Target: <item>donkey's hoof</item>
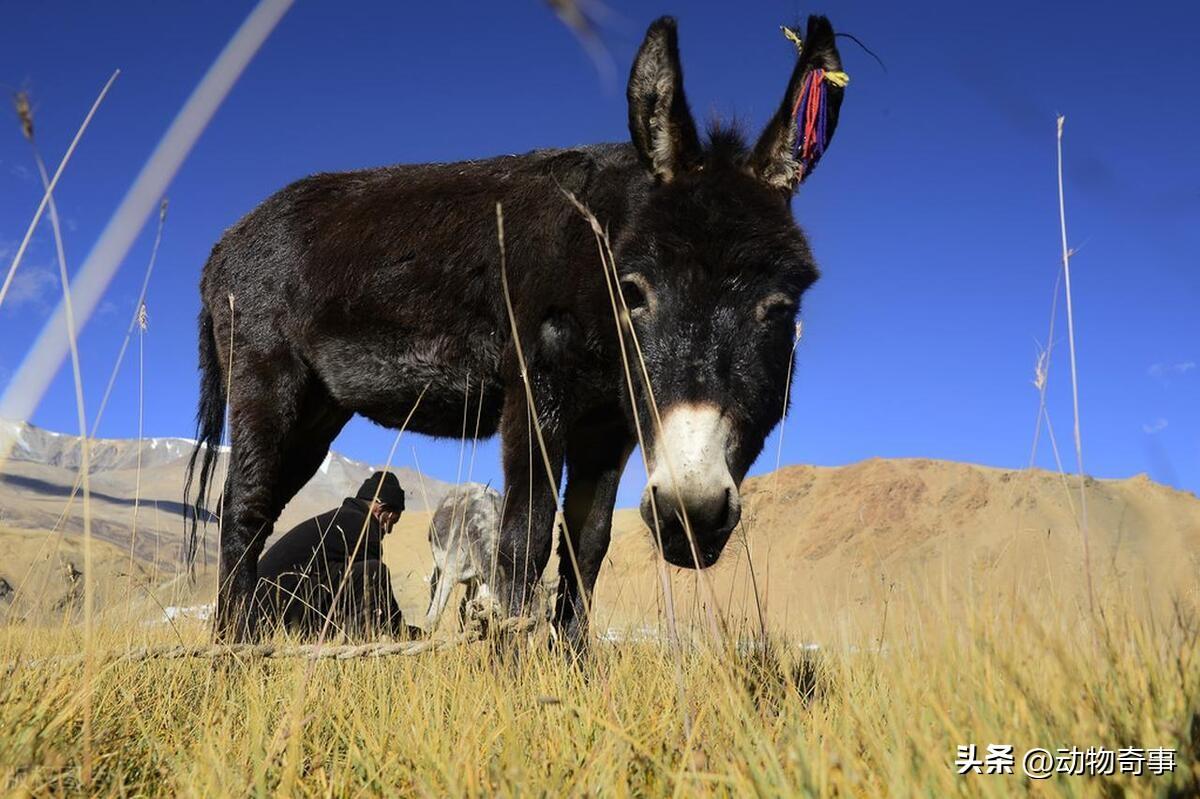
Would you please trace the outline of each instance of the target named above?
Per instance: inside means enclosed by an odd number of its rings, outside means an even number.
[[[466,603],[465,610],[464,629],[472,638],[485,638],[498,628],[498,622],[504,619],[505,615],[499,603],[494,596],[477,596]]]

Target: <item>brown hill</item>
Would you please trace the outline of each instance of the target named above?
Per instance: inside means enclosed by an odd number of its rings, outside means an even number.
[[[1077,479],[1039,470],[1016,471],[940,461],[873,459],[841,468],[792,466],[745,483],[745,537],[731,541],[721,562],[702,578],[682,571],[672,575],[676,606],[696,618],[706,597],[712,596],[734,622],[757,626],[760,606],[768,626],[821,637],[842,636],[853,639],[877,636],[889,613],[955,618],[970,603],[1000,612],[1033,611],[1052,598],[1086,608],[1088,573],[1084,565]],[[1200,501],[1192,494],[1167,488],[1141,475],[1127,480],[1086,480],[1090,572],[1095,593],[1111,596],[1115,592],[1144,611],[1171,612],[1177,599],[1196,609],[1200,554]],[[648,561],[648,535],[636,532],[640,525],[626,513],[599,590],[597,610],[618,625],[649,617],[661,594]]]
[[[791,466],[745,482],[745,523],[717,565],[703,574],[666,567],[680,625],[698,627],[706,624],[709,596],[733,626],[758,627],[760,610],[767,626],[807,637],[875,638],[890,614],[912,616],[929,611],[938,617],[954,618],[970,603],[986,603],[997,612],[1036,609],[1043,602],[1086,608],[1087,586],[1077,508],[1079,500],[1077,479],[1039,470],[1015,471],[941,461],[876,459],[842,467]],[[1140,477],[1121,480],[1086,480],[1091,571],[1096,594],[1120,593],[1141,610],[1170,612],[1176,599],[1196,607],[1200,554],[1200,499]],[[618,635],[646,627],[659,630],[663,605],[660,575],[648,532],[635,509],[617,510],[612,545],[597,587],[595,614],[597,631]],[[424,518],[414,514],[404,519],[385,547],[402,607],[420,616],[428,597],[424,578],[431,568]]]
[[[810,638],[874,639],[888,620],[934,610],[947,619],[972,602],[1003,612],[1023,607],[1035,610],[1043,599],[1068,600],[1068,606],[1086,608],[1089,570],[1085,570],[1077,479],[1039,470],[1016,471],[940,461],[875,459],[843,467],[792,466],[745,482],[743,523],[717,566],[701,574],[665,567],[678,619],[685,628],[705,625],[714,604],[733,626],[765,624]],[[1091,581],[1097,594],[1118,592],[1140,610],[1168,611],[1180,600],[1196,608],[1200,553],[1200,500],[1138,476],[1126,480],[1086,480]],[[154,593],[144,601],[144,612],[162,615],[159,606],[198,604],[211,597],[215,573],[203,566],[195,588],[173,579],[180,533],[175,496],[181,483],[183,448],[160,443],[143,456],[142,496],[132,571],[129,567],[133,482],[128,453],[116,445],[106,450],[94,481],[93,530],[109,546],[94,566],[104,597]],[[46,585],[41,605],[57,607],[72,589],[61,576],[78,553],[79,511],[63,526],[66,536],[46,536],[61,515],[75,473],[68,457],[9,461],[0,485],[0,576],[13,586],[38,584],[24,576],[35,572]],[[664,606],[662,581],[648,533],[635,510],[617,510],[612,547],[600,577],[594,611],[597,632],[659,631]],[[384,546],[401,606],[418,620],[424,612],[431,561],[426,535],[429,514],[421,505],[441,497],[446,485],[400,474],[415,501]],[[336,504],[369,469],[335,457],[286,511],[281,527]],[[131,579],[143,587],[122,593],[111,586]],[[66,545],[68,556],[49,554]]]

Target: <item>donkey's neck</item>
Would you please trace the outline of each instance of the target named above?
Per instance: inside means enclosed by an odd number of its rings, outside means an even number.
[[[586,156],[587,170],[580,192],[571,192],[596,218],[614,243],[620,236],[632,213],[642,202],[652,186],[652,179],[641,164],[631,143],[600,144],[581,147],[574,151]]]

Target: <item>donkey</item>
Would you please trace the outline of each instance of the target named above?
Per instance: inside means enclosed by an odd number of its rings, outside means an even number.
[[[256,634],[250,607],[258,557],[283,507],[317,470],[335,436],[355,412],[387,427],[457,439],[468,406],[484,438],[501,431],[504,496],[493,590],[507,613],[522,614],[549,559],[563,476],[560,582],[553,618],[568,641],[585,641],[588,602],[609,543],[614,500],[625,464],[641,435],[649,472],[640,511],[663,558],[679,567],[703,569],[716,562],[741,515],[739,485],[782,415],[799,298],[818,276],[810,248],[791,215],[790,198],[816,162],[804,152],[795,119],[814,78],[842,70],[833,29],[824,17],[809,17],[804,44],[777,111],[752,147],[736,131],[715,127],[702,142],[685,96],[674,20],[664,17],[651,24],[633,63],[627,89],[630,141],[447,164],[401,165],[305,178],[270,197],[226,232],[211,253],[201,278],[199,442],[189,464],[187,494],[198,454],[204,448],[195,507],[204,505],[227,405],[232,450],[224,494],[215,636],[220,640],[244,640]],[[571,199],[589,209],[610,234],[616,267],[605,267],[592,228]],[[820,118],[827,140],[836,126],[844,90],[829,84]],[[505,248],[498,241],[497,205],[503,208]]]
[[[490,596],[489,582],[494,579],[498,534],[502,509],[502,498],[496,490],[478,483],[468,483],[456,487],[441,501],[434,513],[428,531],[428,537],[435,566],[430,581],[430,602],[426,617],[425,628],[429,633],[434,630],[456,585],[466,585],[464,604],[478,595],[484,597]],[[460,620],[466,613],[460,612]]]

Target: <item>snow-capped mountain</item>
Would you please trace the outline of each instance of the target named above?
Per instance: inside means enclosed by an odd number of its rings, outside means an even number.
[[[98,537],[132,548],[143,558],[153,557],[150,548],[164,547],[176,553],[183,538],[184,472],[196,441],[185,438],[148,438],[144,439],[90,439],[89,475],[92,529]],[[78,493],[81,453],[79,436],[54,432],[26,423],[0,420],[0,457],[8,450],[8,461],[0,461],[0,527],[78,532],[82,529],[81,497]],[[377,467],[330,452],[307,486],[290,502],[276,526],[277,531],[337,505],[350,496]],[[406,491],[408,510],[421,511],[435,506],[448,491],[450,485],[407,468],[392,468]],[[226,470],[228,447],[220,449],[215,476],[219,484]],[[210,509],[215,510],[220,486],[211,491]],[[129,535],[135,525],[140,535]]]

